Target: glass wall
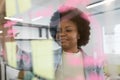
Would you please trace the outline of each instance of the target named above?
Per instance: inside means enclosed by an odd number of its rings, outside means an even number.
[[[120,58],[120,44],[120,21],[119,23],[120,15],[119,17],[120,11],[120,7],[119,5],[120,1],[116,0],[49,0],[5,0],[6,12],[6,16],[3,18],[7,21],[6,22],[3,26],[3,32],[2,37],[4,45],[0,44],[1,55],[4,60],[6,67],[6,76],[8,80],[13,79],[22,78],[20,79],[31,80],[36,80],[41,78],[47,80],[54,80],[55,78],[54,61],[54,56],[55,56],[54,52],[62,48],[55,42],[50,33],[50,24],[51,16],[52,18],[54,12],[62,7],[69,6],[75,7],[79,9],[84,12],[87,16],[83,16],[88,18],[90,22],[90,38],[89,43],[85,46],[81,47],[86,54],[93,57],[93,59],[96,63],[93,65],[102,66],[104,75],[106,80],[110,78],[110,79],[115,80],[120,79],[120,62],[119,64]],[[10,77],[11,71],[11,70],[14,71],[14,74],[18,74],[14,77]],[[89,61],[86,62],[90,63]]]

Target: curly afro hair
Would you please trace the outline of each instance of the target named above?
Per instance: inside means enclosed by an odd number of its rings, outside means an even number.
[[[63,7],[61,8],[55,12],[51,18],[50,23],[50,29],[51,35],[56,42],[56,35],[59,22],[63,19],[65,19],[69,20],[73,22],[77,25],[78,34],[80,34],[80,39],[78,39],[77,43],[78,47],[80,47],[86,45],[88,43],[90,34],[90,26],[89,25],[90,23],[85,14],[77,8],[71,7]]]

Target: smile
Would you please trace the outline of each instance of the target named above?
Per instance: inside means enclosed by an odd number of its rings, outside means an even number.
[[[60,42],[63,43],[67,42],[69,40],[65,39],[61,39]]]

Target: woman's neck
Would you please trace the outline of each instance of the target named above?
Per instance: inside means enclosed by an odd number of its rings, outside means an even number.
[[[71,53],[75,53],[79,52],[79,49],[77,48],[73,48],[69,49],[63,48],[63,51]]]

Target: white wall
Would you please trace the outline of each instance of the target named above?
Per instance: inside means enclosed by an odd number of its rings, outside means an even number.
[[[106,55],[107,53],[108,58],[108,62],[110,62],[110,64],[119,64],[120,66],[120,61],[119,63],[120,59],[120,51],[116,53],[115,50],[118,50],[118,47],[120,47],[120,45],[117,45],[117,47],[115,47],[115,44],[119,44],[120,44],[120,40],[118,39],[117,38],[117,43],[116,43],[115,38],[115,33],[114,28],[115,30],[116,25],[120,24],[120,19],[119,21],[120,18],[119,13],[120,15],[120,10],[114,10],[116,11],[112,11],[105,13],[97,15],[94,16],[101,26],[102,28],[103,26],[105,31],[104,32],[104,50]]]

